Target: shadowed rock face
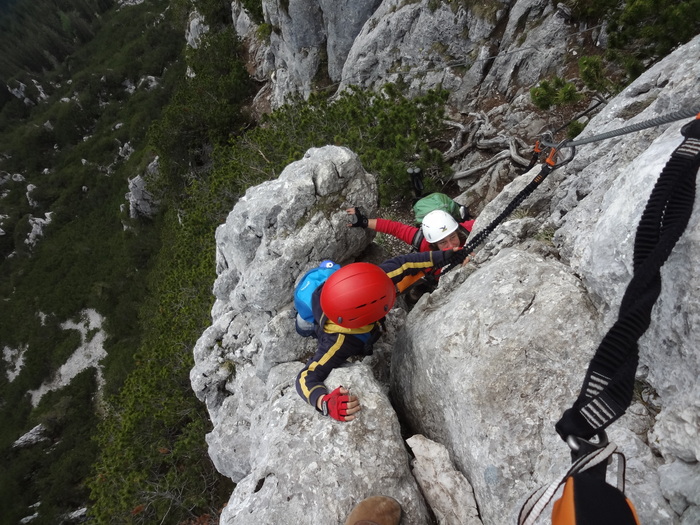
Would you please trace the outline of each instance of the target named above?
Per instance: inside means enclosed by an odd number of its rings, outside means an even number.
[[[314,147],[276,179],[249,190],[217,231],[217,274],[212,322],[194,348],[193,390],[209,409],[214,428],[207,438],[212,459],[219,470],[238,483],[220,521],[227,524],[342,523],[354,504],[370,495],[383,494],[396,498],[404,508],[403,524],[450,523],[498,524],[514,520],[521,503],[532,490],[557,478],[569,465],[569,452],[553,426],[578,394],[590,357],[614,321],[631,273],[634,233],[650,192],[672,151],[681,143],[681,121],[579,147],[572,162],[554,172],[522,206],[530,215],[504,222],[488,239],[469,266],[445,275],[435,293],[423,297],[409,313],[397,307],[388,315],[387,332],[371,356],[334,371],[326,383],[330,389],[342,384],[359,396],[363,408],[355,422],[341,423],[321,416],[295,393],[294,378],[314,349],[314,341],[301,338],[294,332],[292,294],[295,282],[309,268],[328,258],[345,265],[361,256],[373,238],[367,231],[346,227],[344,207],[357,204],[376,217],[378,185],[351,151],[337,146]],[[700,226],[696,212],[662,270],[663,289],[652,314],[652,325],[640,341],[639,391],[626,415],[610,427],[609,436],[627,457],[627,491],[644,523],[695,523],[699,515],[700,391],[696,379],[700,370],[700,274],[697,266]],[[700,98],[700,38],[696,38],[650,69],[593,118],[581,138],[697,105]],[[475,233],[488,224],[538,171],[537,167],[512,181],[478,216]],[[472,494],[475,499],[461,498],[449,507],[445,494]]]

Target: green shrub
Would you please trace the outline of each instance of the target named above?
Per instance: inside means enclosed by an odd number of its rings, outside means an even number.
[[[676,46],[688,41],[700,32],[700,0],[626,0],[624,7],[614,12],[611,18],[609,30],[610,34],[610,44],[613,48],[629,50],[635,58],[642,60],[650,58],[658,59],[666,55]]]
[[[253,93],[253,86],[241,60],[237,58],[241,50],[233,29],[209,35],[198,49],[189,51],[188,62],[196,75],[186,80],[176,91],[159,119],[149,128],[149,142],[162,160],[160,177],[152,182],[151,190],[164,198],[178,199],[193,171],[209,163],[209,150],[216,145],[227,143],[230,138],[240,132],[250,121],[242,113],[242,106]]]
[[[536,86],[530,89],[531,100],[536,107],[545,110],[553,106],[570,105],[580,101],[582,97],[574,84],[556,76],[552,78],[543,80]]]
[[[435,91],[411,100],[402,96],[394,86],[388,85],[382,93],[375,94],[351,89],[331,100],[316,94],[306,102],[298,100],[277,110],[266,118],[262,124],[242,137],[229,148],[222,147],[217,150],[217,162],[211,175],[206,179],[199,180],[193,187],[209,220],[220,221],[228,211],[237,197],[248,187],[278,175],[286,165],[301,158],[308,148],[332,144],[346,146],[358,154],[365,168],[379,177],[380,196],[385,203],[410,194],[411,188],[406,173],[407,166],[418,165],[426,173],[442,173],[444,177],[449,175],[440,152],[430,147],[428,141],[442,129],[443,106],[446,93]]]
[[[223,493],[231,494],[231,483],[218,475],[209,460],[203,436],[209,424],[205,408],[192,394],[189,383],[189,371],[193,364],[190,350],[208,322],[211,303],[210,287],[213,277],[213,225],[206,226],[188,219],[181,228],[173,211],[166,219],[165,241],[150,279],[152,294],[140,307],[146,338],[135,357],[136,365],[119,393],[107,401],[107,415],[99,426],[98,440],[100,455],[89,483],[93,504],[89,512],[98,523],[180,523],[204,514],[216,515]]]
[[[576,19],[595,23],[608,16],[610,12],[616,8],[620,3],[616,0],[567,0],[564,2],[571,10],[572,16]]]
[[[582,80],[587,88],[602,95],[612,94],[618,92],[619,88],[612,79],[610,75],[605,70],[602,57],[598,56],[582,56],[578,62],[580,76]]]
[[[257,32],[257,36],[261,41],[269,42],[270,35],[272,34],[273,28],[271,24],[263,23],[258,26]]]
[[[586,125],[578,121],[572,121],[567,127],[567,139],[573,139],[577,136],[582,132]]]
[[[614,0],[569,0],[565,3],[571,7],[573,18],[591,23],[603,23],[607,25],[606,31],[609,36],[610,56],[626,71],[628,82],[635,78],[654,61],[664,57],[676,46],[687,42],[700,32],[700,0],[626,0],[621,3]]]
[[[558,90],[556,95],[555,102],[556,105],[567,105],[574,104],[581,100],[581,95],[578,91],[575,85],[571,83],[567,83]]]
[[[262,5],[262,0],[241,0],[241,3],[245,9],[250,15],[254,22],[260,24],[264,22],[264,15]]]

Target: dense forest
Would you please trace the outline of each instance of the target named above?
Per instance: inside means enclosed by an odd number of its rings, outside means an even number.
[[[7,88],[0,92],[0,342],[4,356],[21,356],[21,368],[6,357],[0,362],[0,458],[0,523],[14,524],[31,515],[35,524],[69,523],[89,519],[97,523],[214,523],[233,487],[216,472],[208,458],[204,436],[210,426],[205,409],[190,391],[191,347],[209,322],[214,276],[214,230],[247,187],[276,176],[310,147],[330,143],[347,145],[359,154],[367,170],[381,175],[381,197],[386,201],[410,190],[400,183],[408,165],[417,162],[428,173],[450,175],[439,148],[445,93],[435,91],[409,101],[395,85],[378,94],[352,90],[331,101],[326,93],[295,101],[255,123],[248,108],[259,87],[246,74],[243,51],[231,27],[230,3],[222,0],[203,0],[195,3],[211,30],[196,50],[186,46],[184,35],[194,5],[187,0],[156,0],[124,6],[112,0],[12,0],[0,2],[0,79]],[[574,16],[588,20],[607,18],[616,30],[615,52],[592,61],[598,74],[618,61],[629,77],[699,31],[699,0],[672,3],[628,0],[627,4],[600,0],[572,5]],[[88,367],[62,388],[48,389],[35,405],[29,393],[39,391],[83,342],[78,331],[64,328],[67,321],[80,322],[88,310],[100,313],[106,354],[98,369]],[[131,178],[148,173],[148,187],[161,204],[154,217],[130,217],[124,196]],[[18,438],[42,424],[42,440],[30,446],[13,447]],[[45,221],[41,236],[33,244],[26,242],[39,218]],[[261,1],[248,0],[244,4],[262,22]],[[556,89],[542,95],[542,104],[556,103]],[[662,17],[647,7],[663,3]],[[146,169],[157,160],[155,173]],[[600,74],[591,81],[605,83]]]

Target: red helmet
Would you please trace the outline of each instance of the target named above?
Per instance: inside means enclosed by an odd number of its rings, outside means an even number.
[[[369,263],[360,262],[350,264],[333,273],[326,281],[321,292],[320,301],[323,312],[331,320],[344,328],[358,328],[373,323],[384,317],[394,305],[396,294],[394,283],[380,267]]]

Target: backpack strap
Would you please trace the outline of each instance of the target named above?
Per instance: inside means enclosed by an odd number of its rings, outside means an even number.
[[[424,239],[424,235],[421,227],[419,227],[412,240],[411,245],[414,251],[420,251],[421,244]]]

